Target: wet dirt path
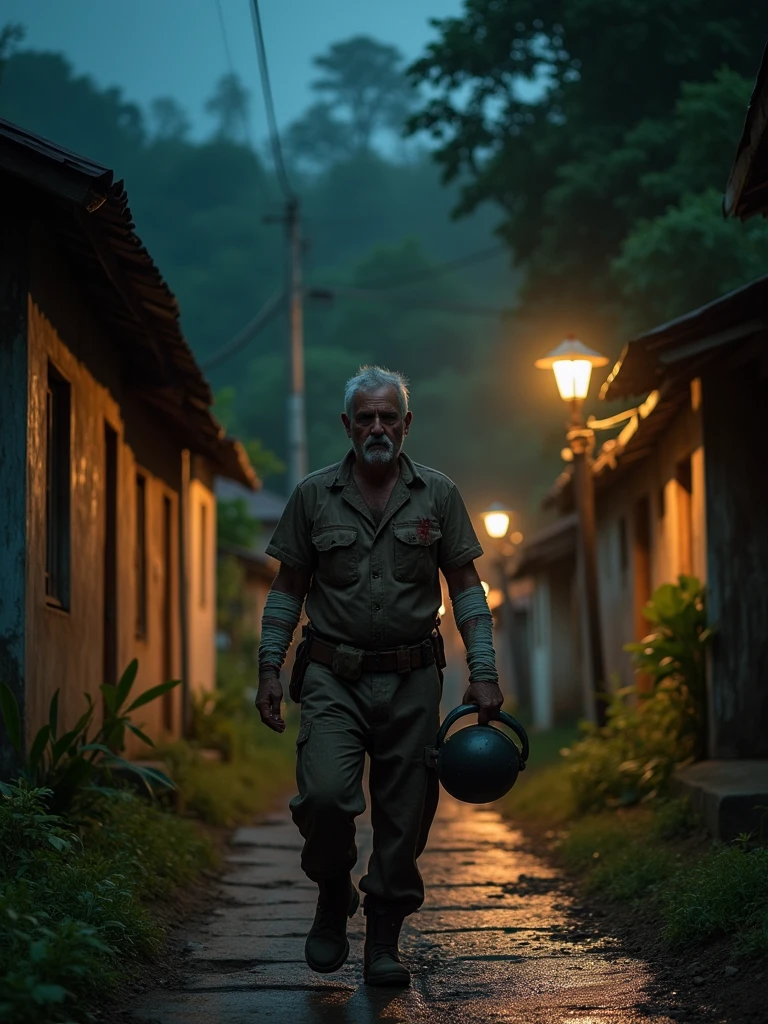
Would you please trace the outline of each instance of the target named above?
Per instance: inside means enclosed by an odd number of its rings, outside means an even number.
[[[143,994],[133,1008],[136,1021],[164,1024],[235,1024],[270,1021],[292,1024],[475,1024],[633,1024],[651,1019],[661,1024],[681,1019],[680,1011],[650,997],[650,974],[642,960],[625,955],[614,941],[574,918],[572,900],[555,869],[523,848],[521,834],[494,811],[460,804],[444,796],[421,866],[429,893],[424,908],[406,922],[402,947],[414,977],[413,987],[405,992],[369,989],[362,984],[363,913],[350,922],[351,956],[344,968],[332,977],[313,974],[303,960],[304,938],[313,916],[316,890],[299,868],[300,839],[287,814],[235,833],[220,887],[220,902],[207,923],[185,936],[186,969],[179,987]],[[363,820],[359,828],[360,864],[364,864],[370,844],[370,828]]]

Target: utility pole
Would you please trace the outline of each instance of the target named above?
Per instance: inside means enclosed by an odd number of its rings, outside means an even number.
[[[287,273],[286,292],[288,304],[289,346],[289,391],[287,401],[287,421],[289,484],[292,490],[307,473],[307,459],[303,325],[302,241],[299,201],[294,197],[289,200],[286,207],[287,253]]]

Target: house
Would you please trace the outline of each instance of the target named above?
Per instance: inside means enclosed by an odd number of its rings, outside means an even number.
[[[640,401],[617,436],[604,443],[591,464],[595,488],[601,626],[607,673],[629,683],[630,668],[620,646],[645,632],[641,609],[655,587],[683,572],[694,574],[707,583],[709,619],[717,628],[708,663],[708,716],[707,759],[678,772],[678,784],[702,811],[712,832],[725,839],[761,827],[768,794],[768,532],[765,528],[765,509],[768,504],[762,417],[768,380],[768,277],[764,277],[631,340],[601,390],[602,399]],[[723,205],[725,214],[743,219],[768,212],[768,49],[757,80]],[[563,592],[573,580],[573,564],[561,549],[573,503],[570,474],[563,473],[547,500],[562,516],[554,526],[530,541],[517,566],[517,575],[535,575],[534,620],[546,623],[558,612],[565,623]],[[565,643],[573,664],[579,663],[583,689],[593,677],[578,648],[578,631],[571,625],[549,633],[544,642],[552,653],[556,643]],[[535,681],[545,705],[558,680],[555,668],[547,664]],[[561,577],[559,606],[552,594],[558,572]]]
[[[46,719],[50,697],[59,688],[62,724],[72,723],[83,707],[83,690],[97,698],[100,683],[114,682],[133,657],[139,658],[138,691],[170,678],[182,678],[183,685],[141,711],[146,730],[155,738],[180,736],[193,690],[214,684],[215,578],[215,477],[224,475],[251,489],[258,483],[240,444],[227,438],[211,414],[212,394],[180,329],[177,302],[136,234],[122,183],[113,181],[113,172],[0,119],[0,501],[0,553],[3,585],[0,591],[0,675],[18,697],[28,739]],[[2,772],[11,768],[7,742],[2,749]]]

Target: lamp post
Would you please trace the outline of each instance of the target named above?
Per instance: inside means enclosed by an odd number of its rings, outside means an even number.
[[[579,527],[580,549],[580,570],[586,644],[591,671],[591,681],[595,697],[594,710],[598,726],[606,723],[606,685],[599,610],[594,492],[594,483],[591,468],[591,454],[594,447],[594,432],[585,425],[583,417],[583,403],[587,396],[593,367],[605,366],[609,359],[570,336],[546,356],[536,361],[536,368],[553,370],[560,397],[570,405],[570,419],[566,436],[574,467],[574,488]]]
[[[501,606],[503,631],[506,635],[506,642],[504,646],[504,661],[506,663],[509,683],[514,697],[519,698],[514,665],[513,616],[511,603],[509,597],[505,567],[506,555],[503,546],[507,537],[513,513],[499,502],[494,502],[482,514],[484,525],[489,537],[494,541],[497,554],[495,561],[502,598]],[[522,539],[522,535],[514,535],[518,544]]]

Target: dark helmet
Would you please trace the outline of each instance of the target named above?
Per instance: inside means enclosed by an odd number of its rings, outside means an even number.
[[[520,751],[507,734],[492,726],[476,725],[460,730],[447,740],[447,732],[457,720],[466,715],[479,713],[476,705],[462,705],[448,714],[437,735],[437,770],[440,781],[447,792],[461,801],[480,804],[497,800],[509,791],[516,781],[520,771],[524,769],[529,753],[528,737],[522,725],[505,712],[500,712],[500,721],[516,733],[522,744]]]

